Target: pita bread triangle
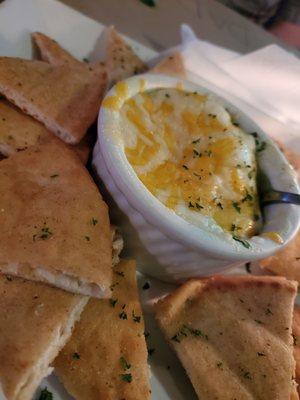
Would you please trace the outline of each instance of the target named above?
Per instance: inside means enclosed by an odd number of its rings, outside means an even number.
[[[69,64],[58,66],[53,66],[43,61],[25,60],[17,58],[0,57],[0,93],[13,103],[25,113],[30,115],[41,122],[52,132],[67,143],[76,144],[85,136],[87,130],[96,118],[106,86],[106,74],[105,67],[100,73],[98,68],[91,66],[84,68],[73,67]]]
[[[79,60],[74,57],[67,51],[58,44],[55,40],[40,32],[34,32],[32,35],[32,39],[38,50],[41,60],[45,61],[55,66],[59,66],[68,64],[73,67],[84,68],[88,70],[91,66],[95,70],[99,69],[100,75],[103,71],[104,63],[100,62],[91,63],[83,62]]]
[[[151,73],[156,73],[169,75],[178,77],[183,78],[185,77],[185,68],[183,59],[180,53],[179,52],[175,52],[166,58],[161,61],[150,70],[148,71]]]
[[[113,291],[112,298],[108,300],[91,299],[85,309],[80,320],[76,325],[72,336],[70,340],[61,352],[55,362],[55,372],[66,388],[75,399],[86,400],[96,400],[103,399],[107,400],[124,399],[128,400],[145,399],[150,399],[149,368],[147,364],[147,351],[144,334],[144,323],[137,288],[135,262],[131,261],[122,261],[114,268]]]
[[[32,35],[33,43],[37,46],[41,60],[42,60],[56,66],[67,64],[81,66],[83,63],[74,57],[67,51],[60,46],[55,40],[40,32],[33,32]]]
[[[0,99],[0,155],[2,154],[3,158],[8,157],[31,146],[36,145],[39,141],[54,136],[51,132],[46,129],[46,127],[31,117],[25,114],[16,107],[4,99]],[[84,165],[87,163],[90,153],[94,143],[94,135],[90,127],[89,131],[81,141],[81,142],[76,145],[70,145],[70,147],[78,156]]]
[[[44,282],[71,292],[102,298],[109,297],[112,277],[112,247],[108,211],[95,184],[77,156],[64,143],[53,137],[24,151],[14,155],[0,163],[0,185],[1,189],[0,204],[0,272],[19,276],[31,280]]]
[[[105,62],[107,67],[109,86],[111,86],[117,82],[139,73],[144,72],[148,69],[147,68],[143,61],[137,56],[129,44],[127,44],[123,38],[118,34],[114,27],[111,26],[105,29],[103,33],[103,37],[105,50]]]
[[[281,250],[272,256],[260,261],[260,265],[267,270],[271,272],[276,275],[283,276],[289,279],[293,279],[300,282],[300,233],[297,233],[296,237],[286,246]]]
[[[51,373],[53,369],[50,365],[70,336],[74,324],[79,317],[89,298],[83,296],[75,295],[40,283],[28,281],[15,277],[0,275],[0,388],[4,399],[15,400],[30,400],[34,398],[34,393],[43,378]]]
[[[219,399],[228,400],[235,398],[241,400],[297,399],[296,385],[293,378],[295,374],[295,365],[292,346],[292,321],[294,300],[297,292],[297,283],[276,277],[225,277],[218,276],[205,280],[191,280],[160,301],[157,306],[157,320],[168,341],[175,350],[190,378],[198,396],[207,400]]]

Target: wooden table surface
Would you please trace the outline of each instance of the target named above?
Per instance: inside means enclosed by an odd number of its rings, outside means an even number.
[[[145,45],[158,51],[179,43],[179,28],[181,23],[188,23],[201,38],[242,53],[247,53],[272,43],[277,43],[287,47],[272,35],[240,15],[214,0],[156,0],[156,5],[153,9],[143,4],[139,0],[60,0],[64,3],[98,21],[107,25],[113,25],[123,33]]]

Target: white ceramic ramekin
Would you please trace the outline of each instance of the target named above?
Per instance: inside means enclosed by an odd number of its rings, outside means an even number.
[[[123,140],[120,131],[120,115],[118,110],[126,100],[142,90],[177,87],[179,82],[184,90],[210,94],[211,92],[205,88],[182,80],[161,75],[146,74],[126,79],[126,89],[120,97],[120,90],[113,87],[105,97],[114,96],[119,93],[118,107],[114,109],[101,107],[98,122],[98,140],[94,150],[93,165],[116,203],[122,211],[114,222],[122,227],[125,237],[126,253],[137,259],[140,271],[163,280],[171,282],[181,281],[188,278],[215,274],[248,261],[259,260],[271,255],[293,238],[299,228],[300,220],[300,211],[298,206],[287,204],[281,204],[265,207],[265,222],[262,232],[277,231],[285,243],[279,244],[263,236],[255,236],[248,240],[251,247],[247,249],[227,235],[195,226],[180,217],[154,197],[141,182],[125,156]],[[299,193],[299,188],[296,175],[277,146],[252,120],[226,100],[218,98],[238,123],[248,132],[256,132],[261,139],[267,143],[266,149],[260,153],[258,160],[260,167],[266,173],[275,189]]]

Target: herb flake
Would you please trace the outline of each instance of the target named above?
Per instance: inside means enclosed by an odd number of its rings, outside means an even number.
[[[240,236],[233,235],[232,238],[236,241],[242,244],[245,248],[249,249],[251,246],[249,242],[239,237]]]
[[[121,365],[124,370],[127,370],[131,368],[131,364],[128,363],[126,359],[122,356],[119,360]]]
[[[121,380],[125,382],[130,383],[132,382],[132,374],[130,373],[126,374],[121,374],[120,377],[121,375]]]

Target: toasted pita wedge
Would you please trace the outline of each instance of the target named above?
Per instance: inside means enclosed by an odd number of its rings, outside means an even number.
[[[4,158],[23,150],[38,143],[40,139],[44,140],[44,139],[52,136],[53,134],[46,129],[43,125],[31,117],[26,115],[10,103],[5,100],[0,100],[0,153],[5,157]],[[81,160],[83,164],[87,163],[94,141],[93,135],[88,133],[79,144],[71,147],[77,154]]]
[[[84,137],[88,128],[96,118],[104,91],[106,87],[106,76],[105,67],[100,73],[98,68],[77,68],[70,65],[54,66],[42,61],[24,60],[16,58],[2,57],[0,61],[0,93],[22,110],[41,122],[52,132],[67,143],[76,144]]]
[[[40,32],[35,32],[31,34],[34,43],[37,47],[39,51],[40,58],[44,61],[56,66],[59,66],[67,64],[81,66],[82,62],[78,60],[74,57],[68,52],[59,45],[56,41],[44,34]]]
[[[300,234],[299,232],[294,240],[281,250],[272,256],[260,261],[260,265],[264,268],[276,275],[283,276],[289,279],[292,279],[300,282]]]
[[[0,275],[0,386],[4,395],[7,400],[31,400],[36,389],[43,378],[52,372],[51,363],[70,336],[74,324],[79,317],[88,299],[87,297],[71,294],[61,290],[35,282],[26,281],[18,278]]]
[[[296,305],[295,304],[293,319],[293,328],[294,348],[294,356],[296,363],[296,379],[298,386],[298,392],[299,394],[300,386],[299,388],[300,380],[300,306]]]
[[[124,399],[129,400],[150,399],[149,370],[147,363],[147,352],[144,334],[144,325],[141,308],[139,301],[136,283],[135,265],[134,261],[122,261],[114,268],[113,295],[112,300],[101,300],[91,299],[82,315],[81,319],[76,325],[72,337],[55,361],[55,372],[73,397],[82,400],[98,400],[102,399],[109,400]]]
[[[110,296],[110,288],[112,277],[112,247],[108,211],[96,186],[76,155],[63,143],[54,137],[44,143],[36,145],[1,162],[0,167],[0,185],[1,189],[0,204],[0,272],[7,273],[29,279],[44,282],[72,292],[101,298]]]
[[[176,52],[164,59],[152,68],[149,72],[152,73],[156,73],[163,74],[180,77],[181,78],[185,78],[186,73],[185,72],[184,62],[182,57],[180,53]]]
[[[111,26],[105,30],[103,34],[105,45],[105,62],[107,67],[109,86],[111,86],[117,82],[136,74],[141,73],[147,70],[147,68],[143,61],[136,55],[130,45],[125,42],[123,38],[119,35],[115,29]]]
[[[44,34],[39,32],[32,33],[32,38],[34,43],[38,49],[39,53],[41,59],[55,66],[59,66],[68,64],[72,66],[72,67],[76,66],[80,68],[84,68],[88,69],[91,65],[95,71],[98,67],[101,74],[103,71],[104,63],[101,62],[91,63],[82,62],[74,57],[67,51],[60,46],[56,41]]]
[[[297,292],[297,283],[283,278],[269,277],[220,277],[204,280],[191,280],[159,302],[157,306],[157,320],[167,339],[175,350],[188,374],[199,397],[208,400],[231,400],[235,398],[241,400],[297,399],[296,385],[293,379],[295,372],[295,364],[292,351],[292,320],[294,300]]]

